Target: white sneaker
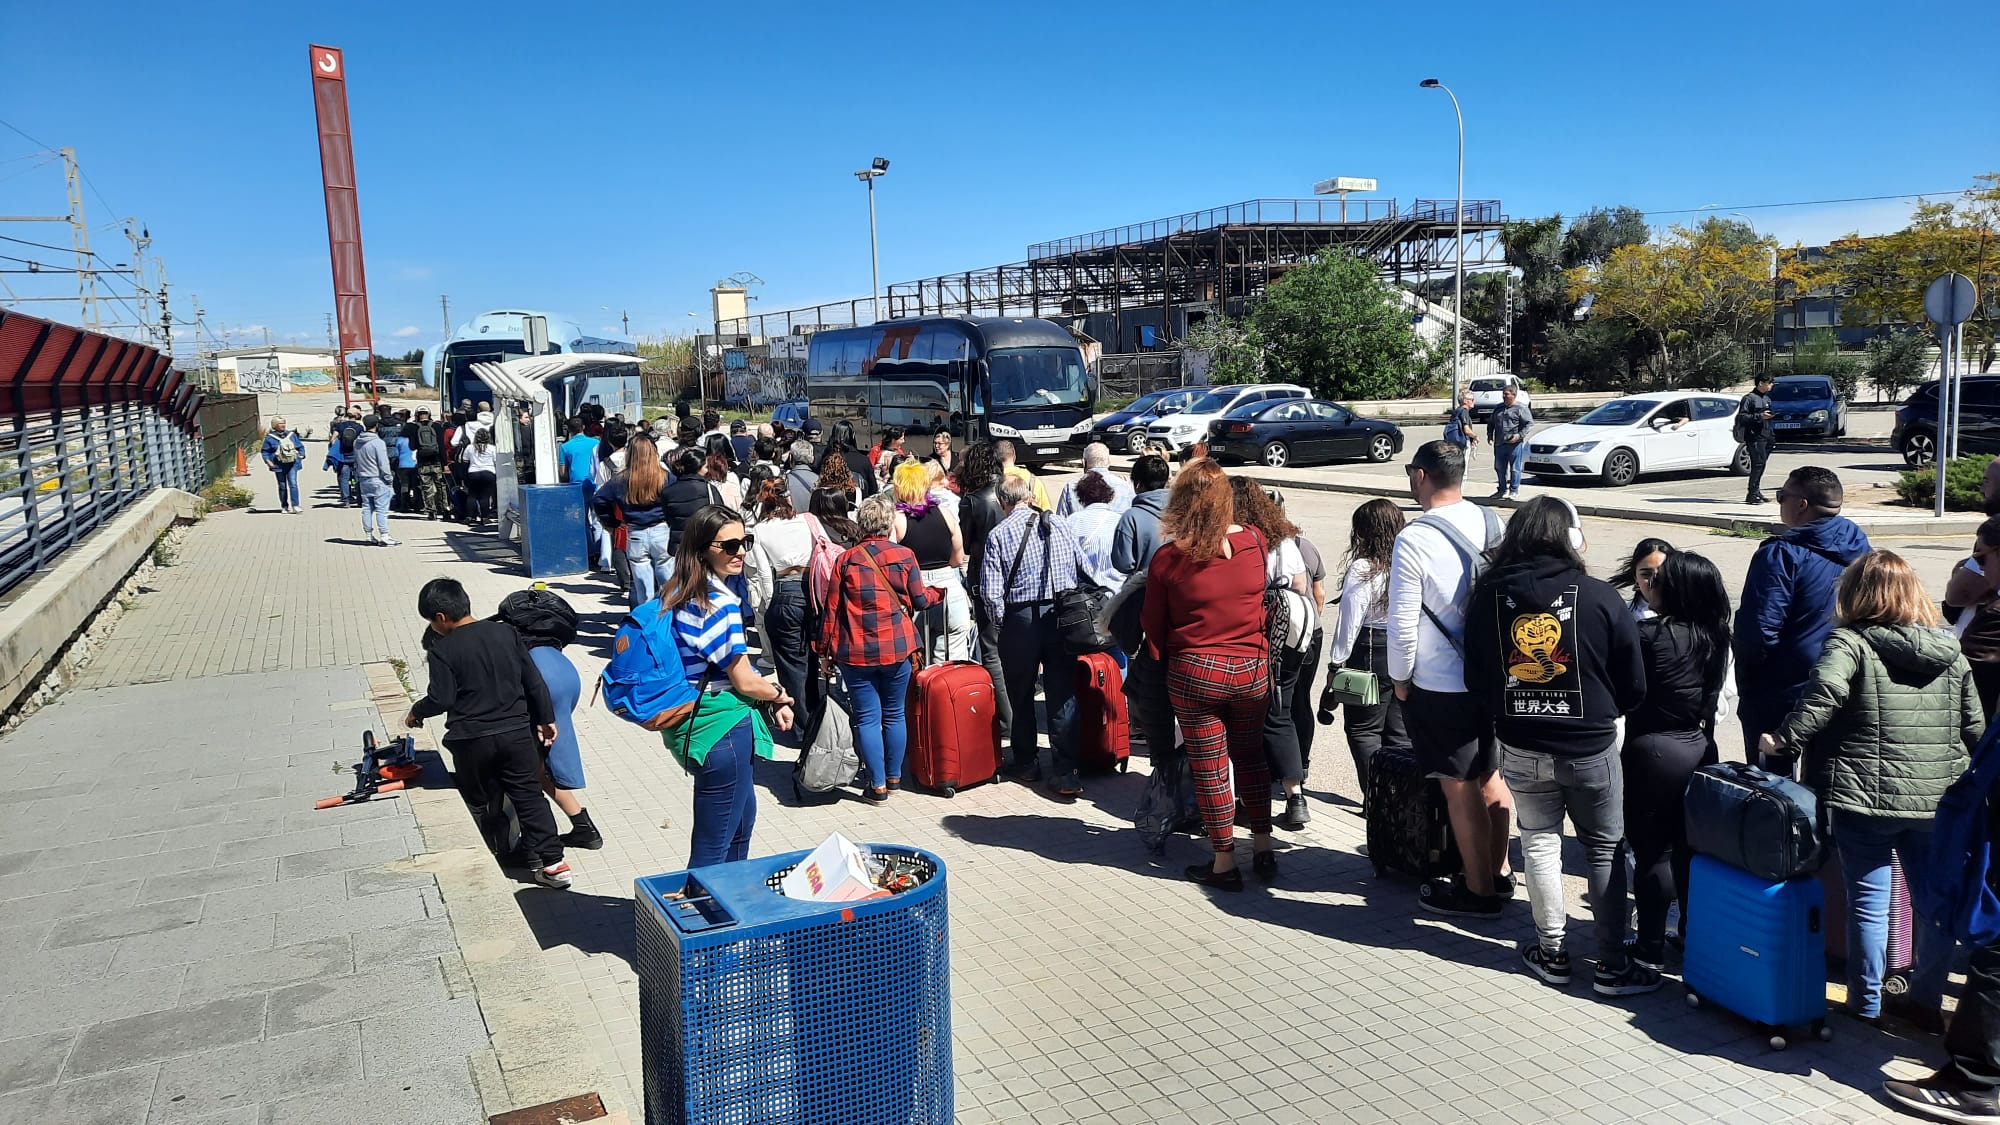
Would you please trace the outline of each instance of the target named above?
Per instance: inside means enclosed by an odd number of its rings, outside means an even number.
[[[366,532],[368,542],[373,545],[381,545],[381,539],[377,532],[371,529]]]
[[[538,869],[534,874],[535,883],[552,889],[567,890],[573,885],[569,867],[565,861],[560,861],[554,865]]]
[[[395,547],[403,545],[401,541],[385,535],[381,540],[383,545],[391,547]]]

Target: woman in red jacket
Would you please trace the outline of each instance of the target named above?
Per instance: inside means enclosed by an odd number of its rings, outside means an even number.
[[[1265,545],[1259,533],[1233,523],[1234,500],[1230,481],[1216,462],[1203,459],[1191,463],[1176,480],[1160,524],[1168,536],[1149,565],[1142,616],[1148,654],[1166,667],[1168,693],[1185,737],[1199,805],[1214,851],[1213,863],[1188,866],[1187,877],[1208,886],[1241,891],[1244,882],[1233,850],[1234,803],[1228,770],[1231,762],[1251,821],[1255,872],[1266,880],[1276,875],[1276,856],[1271,850],[1271,786],[1262,733],[1269,688],[1269,650],[1264,628]]]
[[[862,541],[844,553],[836,564],[823,627],[822,652],[841,669],[852,703],[852,716],[856,747],[870,776],[864,797],[875,804],[886,800],[891,789],[899,788],[907,744],[905,705],[912,670],[910,658],[919,649],[914,617],[930,604],[918,561],[912,551],[890,539],[896,508],[887,496],[872,496],[862,502],[857,518]]]

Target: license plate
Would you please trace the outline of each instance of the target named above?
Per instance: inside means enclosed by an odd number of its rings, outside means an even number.
[[[1530,461],[1526,464],[1525,469],[1532,471],[1544,471],[1561,473],[1561,467],[1551,463]]]
[[[1035,452],[1042,455],[1056,455],[1061,453],[1060,447],[1038,447]]]

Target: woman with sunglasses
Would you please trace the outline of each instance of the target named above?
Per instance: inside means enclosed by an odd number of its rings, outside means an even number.
[[[793,699],[775,682],[756,673],[748,658],[740,600],[727,583],[742,574],[750,537],[734,510],[712,504],[692,514],[678,539],[673,577],[661,595],[663,611],[672,614],[672,628],[689,683],[703,693],[691,717],[664,737],[667,748],[695,778],[693,818],[688,865],[698,867],[747,859],[756,813],[753,758],[773,756],[773,740],[766,713],[780,731],[791,728]]]
[[[834,567],[820,646],[828,659],[839,664],[852,700],[855,741],[869,775],[870,786],[863,795],[872,802],[886,801],[890,790],[899,787],[907,743],[905,705],[911,674],[910,658],[919,648],[913,617],[931,604],[917,556],[908,548],[890,539],[896,516],[894,500],[883,494],[864,499],[857,514],[861,542],[843,554]]]

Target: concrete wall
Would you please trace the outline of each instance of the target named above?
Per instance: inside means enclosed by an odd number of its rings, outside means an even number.
[[[15,591],[0,613],[0,713],[10,712],[28,690],[149,553],[156,538],[177,520],[194,518],[199,509],[199,498],[177,489],[157,489],[59,557],[58,564]]]

